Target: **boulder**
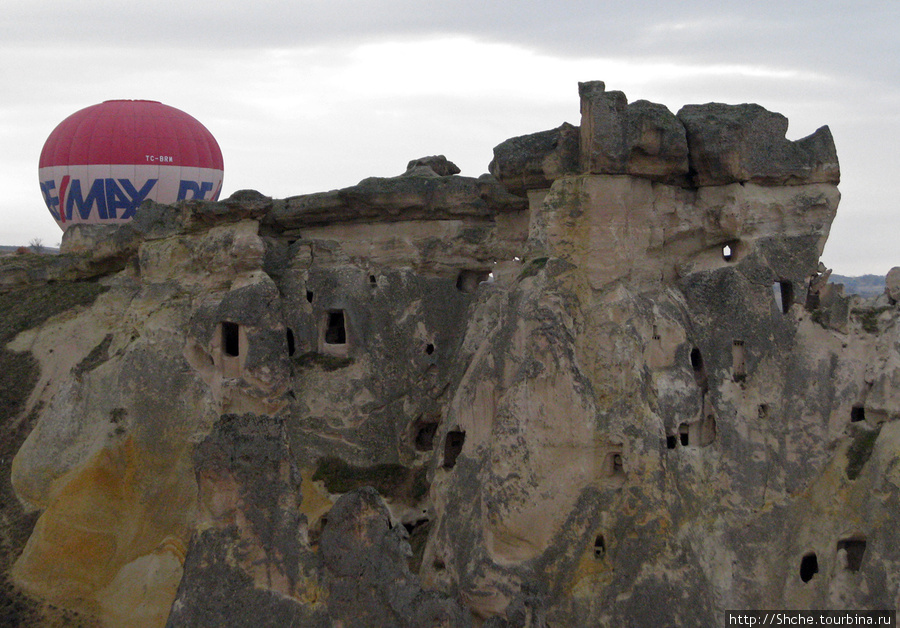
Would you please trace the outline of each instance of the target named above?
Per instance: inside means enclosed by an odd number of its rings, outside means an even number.
[[[424,157],[412,160],[408,163],[406,175],[415,170],[423,167],[431,169],[434,173],[440,176],[449,176],[459,174],[460,170],[457,165],[450,161],[443,155],[437,155]]]
[[[628,104],[625,95],[618,91],[606,91],[603,82],[579,83],[582,119],[580,131],[581,167],[582,172],[597,174],[628,174],[668,183],[683,183],[688,172],[688,150],[684,127],[666,106],[641,100]]]
[[[553,181],[564,175],[578,172],[578,160],[579,132],[578,128],[564,122],[559,128],[509,139],[494,148],[494,157],[489,166],[489,171],[512,193],[521,195],[528,190],[549,188]]]
[[[887,274],[885,280],[886,284],[885,289],[886,293],[893,303],[900,302],[900,267],[893,267]]]
[[[676,115],[686,128],[693,182],[697,186],[725,185],[731,183],[752,182],[767,186],[819,183],[839,183],[840,173],[834,142],[828,127],[824,125],[811,135],[798,141],[787,140],[788,119],[783,115],[769,111],[757,104],[730,105],[717,103],[699,105],[686,105]]]

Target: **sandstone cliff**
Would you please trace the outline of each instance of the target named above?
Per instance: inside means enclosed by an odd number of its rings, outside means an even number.
[[[595,82],[581,84],[582,123],[509,140],[496,148],[489,175],[468,179],[442,157],[413,161],[402,177],[365,180],[347,189],[282,199],[242,191],[221,202],[142,207],[132,224],[118,228],[76,227],[66,232],[61,257],[14,259],[0,269],[4,391],[2,425],[4,618],[27,625],[184,626],[473,626],[708,625],[739,608],[895,608],[900,590],[900,470],[900,366],[897,294],[866,301],[842,296],[818,261],[839,201],[837,156],[827,126],[799,142],[785,139],[787,119],[755,105],[697,105],[673,114],[662,105],[627,99]]]

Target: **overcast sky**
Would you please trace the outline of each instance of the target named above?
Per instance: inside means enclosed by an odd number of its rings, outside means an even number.
[[[658,101],[674,112],[686,104],[755,102],[790,118],[789,139],[799,139],[827,123],[835,138],[842,171],[842,199],[823,261],[840,274],[884,273],[900,262],[900,216],[891,186],[900,166],[900,1],[761,0],[733,2],[726,0],[601,2],[581,0],[354,0],[257,0],[252,3],[168,0],[134,3],[115,0],[5,0],[0,17],[0,182],[0,244],[24,244],[36,237],[54,246],[62,235],[43,204],[37,177],[38,158],[46,137],[63,118],[86,106],[117,98],[158,100],[197,117],[218,139],[225,161],[223,196],[248,187],[278,198],[349,186],[366,177],[400,175],[410,158],[443,153],[471,177],[486,173],[493,147],[508,138],[580,121],[577,81],[600,80],[634,100]]]

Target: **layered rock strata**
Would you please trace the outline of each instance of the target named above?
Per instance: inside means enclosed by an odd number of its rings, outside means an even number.
[[[27,626],[77,621],[113,626],[321,625],[396,626],[712,625],[739,608],[893,608],[897,599],[900,422],[897,299],[893,292],[870,302],[842,296],[818,261],[839,201],[837,157],[827,127],[796,143],[785,139],[786,119],[752,105],[686,107],[674,115],[661,105],[627,100],[596,82],[581,84],[582,124],[512,139],[497,147],[489,176],[466,178],[441,156],[412,160],[405,175],[329,192],[277,200],[247,190],[221,202],[142,207],[132,224],[117,228],[73,227],[58,258],[7,262],[0,283],[14,300],[29,304],[50,287],[70,296],[44,314],[5,324],[6,354],[26,371],[3,417],[6,468],[18,502],[5,505],[6,612]]]

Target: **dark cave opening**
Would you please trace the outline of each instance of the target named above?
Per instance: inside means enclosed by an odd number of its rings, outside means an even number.
[[[239,340],[240,334],[239,332],[240,328],[237,323],[229,322],[222,322],[221,326],[222,332],[222,336],[221,340],[224,354],[233,357],[238,357],[240,353],[240,344]]]
[[[800,568],[800,577],[803,582],[808,582],[813,578],[815,574],[819,572],[817,557],[815,552],[811,552],[802,557]]]
[[[455,466],[456,461],[462,450],[465,440],[465,432],[461,430],[455,430],[447,433],[445,441],[443,467],[446,469],[451,469]]]
[[[327,323],[325,333],[325,343],[335,345],[341,345],[346,344],[346,336],[345,319],[343,310],[333,310],[328,312]]]

